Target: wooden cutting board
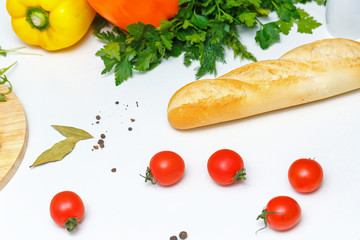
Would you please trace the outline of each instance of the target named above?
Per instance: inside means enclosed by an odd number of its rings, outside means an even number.
[[[5,96],[7,100],[6,102],[0,102],[0,190],[4,188],[14,175],[21,163],[25,153],[27,145],[28,135],[28,130],[27,126],[26,117],[22,105],[16,96],[13,92]],[[7,88],[4,84],[0,84],[0,92],[3,93],[7,92]]]

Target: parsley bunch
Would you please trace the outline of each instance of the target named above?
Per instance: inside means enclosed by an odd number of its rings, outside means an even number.
[[[95,54],[103,60],[105,67],[102,74],[114,71],[116,86],[133,76],[133,71],[148,71],[160,64],[162,60],[171,57],[178,57],[183,54],[185,66],[190,66],[193,61],[199,61],[200,65],[196,70],[196,79],[200,78],[206,74],[216,75],[216,62],[225,63],[225,48],[231,48],[235,57],[256,61],[256,59],[239,40],[239,26],[244,26],[250,28],[259,27],[255,39],[262,49],[266,49],[279,40],[281,34],[287,35],[295,24],[299,33],[310,33],[321,24],[302,9],[294,4],[315,1],[320,5],[325,4],[325,0],[179,0],[180,9],[172,19],[165,21],[165,19],[157,29],[152,25],[146,25],[140,22],[135,24],[128,25],[126,30],[120,29],[114,26],[108,31],[108,24],[105,20],[95,23],[94,35],[106,44]],[[272,12],[276,12],[279,20],[264,24],[259,18],[266,17]]]

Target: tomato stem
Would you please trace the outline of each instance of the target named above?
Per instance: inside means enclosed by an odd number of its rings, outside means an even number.
[[[256,231],[256,233],[266,228],[267,228],[268,224],[268,222],[266,216],[267,218],[267,215],[271,214],[275,214],[278,212],[267,212],[265,208],[261,211],[263,212],[258,216],[256,220],[259,220],[260,218],[264,220],[264,222],[265,226]]]
[[[40,7],[31,7],[33,8],[28,8],[26,12],[26,21],[30,24],[32,28],[35,28],[39,30],[39,31],[43,31],[47,29],[49,26],[50,25],[49,20],[49,13]]]
[[[243,168],[241,169],[240,170],[236,172],[235,176],[232,178],[234,180],[231,182],[237,182],[241,180],[246,180],[245,174],[246,176],[245,168]]]
[[[71,218],[71,217],[65,222],[64,226],[67,228],[68,232],[70,232],[74,230],[78,225],[78,219],[76,218]]]
[[[155,185],[157,183],[157,179],[154,177],[153,176],[151,172],[149,167],[148,166],[146,172],[145,176],[144,176],[140,174],[141,177],[145,178],[145,182],[149,181],[153,184]]]

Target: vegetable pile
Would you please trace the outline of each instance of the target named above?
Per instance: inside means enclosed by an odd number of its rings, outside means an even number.
[[[105,21],[99,17],[94,23],[95,27],[94,33],[97,38],[104,41],[104,46],[95,54],[103,60],[105,67],[101,74],[109,73],[113,71],[115,75],[115,84],[119,85],[133,75],[134,71],[148,71],[159,65],[163,59],[167,59],[171,57],[178,57],[183,54],[185,66],[189,66],[195,61],[199,61],[200,65],[196,70],[196,79],[200,78],[206,74],[217,75],[216,62],[225,63],[225,48],[233,50],[234,58],[247,59],[256,61],[255,55],[246,50],[245,46],[239,39],[240,35],[239,27],[252,28],[258,28],[255,39],[262,49],[267,49],[274,43],[280,40],[280,34],[288,35],[293,26],[297,25],[297,32],[311,34],[312,30],[322,25],[305,11],[296,5],[300,3],[304,4],[314,0],[188,0],[180,0],[178,4],[180,8],[177,14],[169,20],[163,20],[158,27],[140,22],[127,25],[126,30],[115,26],[109,31],[109,22]],[[271,12],[277,13],[278,20],[271,22],[264,23]],[[324,5],[326,0],[315,0],[317,4]]]

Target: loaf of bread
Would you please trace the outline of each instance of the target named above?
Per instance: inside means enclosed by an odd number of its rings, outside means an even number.
[[[360,43],[352,40],[336,38],[321,40],[295,48],[276,60],[269,60],[256,62],[245,65],[215,79],[208,79],[198,80],[184,86],[173,95],[169,102],[167,111],[169,123],[176,129],[189,129],[247,117],[262,113],[285,108],[323,99],[354,90],[360,88]]]

